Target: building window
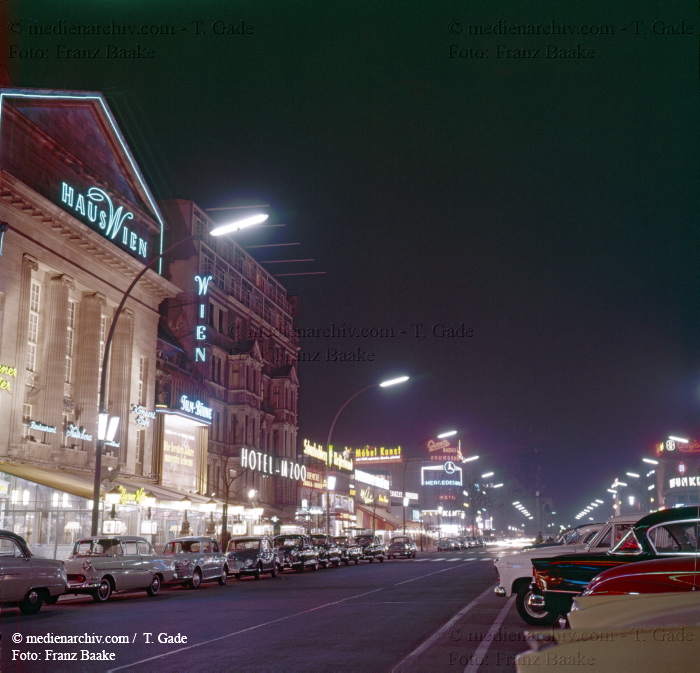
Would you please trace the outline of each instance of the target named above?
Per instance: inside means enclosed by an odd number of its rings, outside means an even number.
[[[99,359],[97,383],[98,387],[98,393],[95,400],[99,399],[99,391],[102,372],[102,365],[104,357],[107,332],[107,317],[103,315],[100,318],[100,326]],[[99,408],[99,401],[98,406]]]
[[[135,471],[137,475],[143,476],[144,472],[143,468],[145,459],[145,430],[138,430],[136,434],[136,467]]]
[[[73,361],[74,347],[75,327],[76,303],[70,300],[68,303],[67,328],[66,363],[65,372],[65,382],[70,384],[72,381]]]
[[[30,294],[29,319],[28,327],[26,368],[31,371],[36,371],[37,346],[39,337],[39,317],[41,293],[41,287],[39,283],[32,280]]]
[[[239,380],[240,376],[240,363],[233,363],[232,368],[232,375],[231,388],[235,390],[239,388],[240,386]]]
[[[29,438],[29,424],[31,419],[32,411],[32,406],[28,404],[23,404],[22,423],[22,438]]]
[[[141,405],[145,405],[146,382],[147,370],[147,358],[141,355],[139,363],[138,395],[138,403]]]

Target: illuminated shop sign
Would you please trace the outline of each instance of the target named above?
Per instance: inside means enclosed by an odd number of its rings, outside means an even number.
[[[696,453],[700,452],[700,441],[696,440],[689,440],[686,442],[675,441],[669,438],[668,440],[657,445],[657,455],[667,453],[671,456],[677,452],[688,453]]]
[[[367,487],[360,490],[360,496],[364,504],[374,504],[374,496],[371,487]]]
[[[671,478],[669,481],[669,488],[673,489],[675,488],[700,487],[700,476],[691,476],[687,477],[683,477]]]
[[[415,500],[418,500],[419,497],[417,493],[409,492],[391,491],[390,493],[391,497],[402,499],[404,497]]]
[[[355,480],[368,485],[383,489],[388,491],[390,488],[390,482],[386,478],[370,474],[356,469],[354,477]]]
[[[195,361],[206,361],[206,345],[205,345],[207,329],[206,321],[207,311],[207,307],[206,303],[203,299],[199,299],[197,320],[198,322],[195,328],[195,337],[196,341],[199,345],[195,347]],[[201,298],[207,295],[209,285],[212,279],[212,275],[204,276],[196,275],[194,278],[197,284],[197,295]]]
[[[305,439],[303,442],[303,451],[304,455],[308,455],[317,459],[332,467],[350,472],[353,470],[353,461],[347,456],[351,455],[351,449],[346,449],[342,454],[335,451],[331,448],[331,457],[329,463],[328,453],[323,447]]]
[[[93,439],[93,435],[86,433],[84,427],[77,427],[70,423],[65,433],[66,437],[83,440],[90,441]]]
[[[141,425],[148,427],[151,425],[151,420],[155,419],[156,415],[156,411],[151,411],[140,405],[132,404],[131,407],[131,413],[136,414],[136,422]]]
[[[455,465],[450,460],[449,465],[449,470],[447,464],[444,466],[430,466],[421,468],[421,484],[425,486],[462,486],[462,468]]]
[[[56,434],[57,430],[55,426],[47,425],[30,419],[29,426],[29,430],[34,430],[47,433]]]
[[[90,187],[85,195],[77,191],[66,182],[61,182],[61,202],[88,222],[92,227],[106,238],[144,259],[148,257],[148,241],[141,237],[138,233],[126,226],[125,222],[135,219],[133,213],[125,210],[123,206],[115,207],[110,196],[103,190],[97,187]]]
[[[241,467],[273,476],[279,476],[291,479],[304,481],[307,477],[307,470],[305,466],[289,460],[243,447],[240,455],[241,463]]]
[[[190,401],[186,395],[182,395],[180,399],[180,409],[183,411],[208,420],[212,420],[213,414],[213,409],[202,404],[200,400]]]
[[[161,480],[162,484],[181,489],[196,490],[196,466],[199,460],[200,450],[198,439],[198,435],[187,431],[178,426],[176,417],[166,416],[164,420]]]
[[[0,364],[0,375],[3,375],[12,377],[16,377],[17,371],[15,367]],[[11,386],[10,381],[0,378],[0,390],[4,390],[11,391]]]
[[[366,445],[364,448],[357,449],[354,451],[356,463],[374,463],[376,464],[401,462],[402,458],[402,451],[400,446],[394,447],[379,447]]]
[[[463,459],[460,446],[455,447],[451,445],[450,441],[446,439],[437,441],[433,440],[428,441],[427,446],[431,461],[462,461]]]
[[[310,488],[318,490],[325,490],[326,484],[325,476],[318,472],[310,470],[307,470],[306,477],[302,484],[303,487]]]

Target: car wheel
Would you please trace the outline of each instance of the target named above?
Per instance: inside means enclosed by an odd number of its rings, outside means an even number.
[[[339,567],[341,562],[339,561],[335,561],[333,564],[335,568]]]
[[[528,584],[523,584],[518,591],[516,598],[516,608],[521,618],[528,624],[538,626],[549,626],[554,624],[558,618],[558,614],[544,610],[540,610],[532,607],[528,604],[528,600],[532,592]]]
[[[147,587],[146,591],[149,597],[153,597],[157,596],[160,590],[161,582],[159,575],[154,575],[151,584]]]
[[[341,562],[345,563],[343,564],[347,566],[350,564],[350,559],[345,559]]]
[[[355,560],[355,564],[358,565],[360,560],[361,559],[357,558]]]
[[[97,588],[93,593],[93,600],[98,603],[103,603],[107,601],[110,597],[112,592],[112,588],[111,584],[109,580],[104,577]]]
[[[319,567],[319,562],[317,561],[316,560],[312,566],[311,564],[311,567],[312,571],[316,571]]]
[[[195,569],[193,573],[192,577],[189,583],[189,587],[193,589],[200,589],[202,582],[202,575],[201,570]]]
[[[226,585],[228,578],[228,567],[224,566],[222,573],[219,577],[218,580],[219,585],[223,586]]]
[[[293,569],[298,573],[303,573],[304,569],[304,567],[303,563],[298,565]]]
[[[379,556],[378,559],[380,563],[383,563],[384,562],[384,558],[383,556]]]
[[[275,564],[273,564],[273,566],[270,572],[270,574],[272,578],[276,578],[278,573],[277,565]]]
[[[374,557],[369,557],[368,560],[371,563],[375,562],[374,561]]]
[[[20,612],[24,615],[34,615],[38,613],[41,608],[43,601],[42,594],[37,589],[31,589],[26,595],[19,605]]]
[[[253,572],[252,575],[255,580],[260,580],[260,569],[261,571],[260,565],[258,565]]]

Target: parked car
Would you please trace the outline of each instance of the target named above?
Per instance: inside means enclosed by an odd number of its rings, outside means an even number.
[[[234,537],[228,542],[227,555],[228,570],[237,580],[246,575],[250,575],[256,580],[260,580],[260,575],[264,573],[270,574],[272,578],[276,578],[278,571],[278,559],[272,543],[267,537],[261,536]]]
[[[63,561],[37,557],[32,554],[23,538],[9,531],[0,530],[0,603],[4,606],[17,606],[23,615],[33,615],[39,612],[43,603],[54,604],[66,589],[67,576]]]
[[[283,535],[272,537],[272,545],[277,556],[278,564],[278,568],[282,570],[289,568],[302,573],[307,566],[313,570],[317,570],[319,565],[318,553],[311,539],[308,535],[300,534]]]
[[[356,538],[357,543],[362,549],[363,559],[372,563],[375,559],[383,562],[386,555],[386,550],[380,539],[374,535],[358,535]]]
[[[190,588],[198,589],[204,581],[217,581],[221,586],[226,584],[228,573],[227,559],[220,547],[218,541],[210,537],[184,537],[171,540],[165,545],[163,556],[173,559],[174,576],[173,581],[182,583]]]
[[[533,593],[529,602],[530,606],[547,614],[548,623],[554,623],[560,615],[566,615],[570,610],[574,596],[583,592],[594,577],[607,569],[637,561],[644,561],[662,557],[698,555],[698,529],[700,525],[699,509],[696,505],[663,510],[648,515],[639,520],[610,551],[600,554],[586,554],[585,558],[575,555],[563,555],[533,560],[535,582],[532,586]]]
[[[114,592],[145,590],[149,596],[156,596],[159,592],[162,584],[175,581],[174,562],[156,554],[148,541],[140,537],[121,535],[112,536],[96,536],[84,538],[75,543],[70,558],[66,561],[67,583],[67,593],[91,595],[96,602],[105,603]]]
[[[319,564],[321,567],[326,568],[331,564],[338,568],[342,560],[341,551],[340,547],[333,537],[323,534],[312,534],[310,537],[318,552]]]
[[[567,537],[568,544],[551,547],[526,547],[518,552],[494,559],[494,565],[498,575],[498,583],[495,589],[496,595],[503,597],[516,596],[516,607],[521,618],[531,625],[547,625],[553,623],[556,619],[529,604],[533,574],[533,559],[562,553],[579,554],[605,551],[610,548],[612,540],[621,537],[641,516],[634,514],[613,517],[605,524],[600,523],[588,524],[578,527],[574,534]]]
[[[608,595],[660,593],[694,591],[700,591],[700,570],[698,556],[667,557],[646,561],[641,561],[616,567],[602,572],[591,580],[583,595]]]
[[[417,546],[413,539],[407,536],[398,536],[391,539],[389,546],[387,548],[387,557],[390,559],[399,557],[412,558],[416,558]]]
[[[362,557],[363,553],[362,549],[353,536],[337,536],[333,538],[339,547],[342,561],[347,566],[351,561],[358,565]]]
[[[437,541],[437,551],[451,551],[459,549],[459,545],[454,539],[450,538],[442,538]]]

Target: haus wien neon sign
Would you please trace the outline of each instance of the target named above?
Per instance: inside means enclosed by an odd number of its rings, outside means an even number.
[[[125,211],[123,206],[115,207],[110,196],[103,189],[96,187],[90,187],[85,195],[77,191],[66,182],[61,182],[61,202],[84,219],[106,238],[126,248],[141,258],[148,258],[149,242],[127,226],[125,222],[135,219],[131,211]]]

